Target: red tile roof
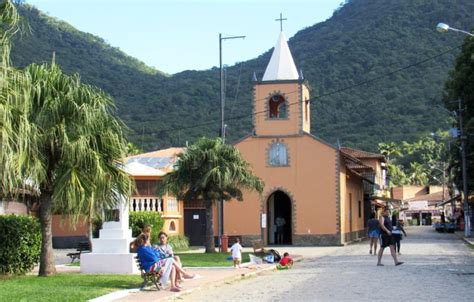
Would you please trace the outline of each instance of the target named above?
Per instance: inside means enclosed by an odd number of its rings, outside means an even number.
[[[419,195],[412,198],[407,199],[404,201],[442,201],[443,199],[443,193],[444,192],[440,191],[438,192],[437,192],[430,194]],[[446,189],[445,191],[445,196],[444,200],[448,200],[449,199],[449,195]]]
[[[373,153],[361,150],[359,150],[347,147],[341,147],[340,149],[342,153],[344,153],[356,158],[361,159],[372,158],[377,159],[381,159],[384,161],[385,161],[385,157],[381,154]]]

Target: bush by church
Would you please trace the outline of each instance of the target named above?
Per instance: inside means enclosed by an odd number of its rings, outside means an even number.
[[[158,212],[129,212],[129,224],[132,231],[132,236],[137,237],[141,233],[144,226],[148,224],[152,226],[152,236],[151,240],[150,240],[152,244],[159,242],[158,234],[162,229],[164,224],[164,220]]]
[[[39,261],[41,248],[41,239],[40,226],[37,218],[29,216],[5,215],[0,215],[0,274],[23,274],[30,272]]]

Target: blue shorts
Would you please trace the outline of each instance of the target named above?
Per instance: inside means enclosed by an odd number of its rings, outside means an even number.
[[[381,235],[380,234],[378,230],[373,230],[369,232],[368,237],[371,238],[377,238]]]

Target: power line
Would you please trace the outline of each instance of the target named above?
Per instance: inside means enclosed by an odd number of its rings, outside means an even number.
[[[379,80],[410,68],[415,67],[442,56],[454,50],[458,49],[462,47],[462,45],[458,45],[447,50],[414,63],[397,69],[377,77],[376,77],[351,85],[326,93],[312,97],[308,101],[311,103],[318,99],[330,96],[336,94],[361,86],[365,85],[370,84]],[[159,133],[190,129],[205,126],[211,125],[215,125],[220,119],[216,119],[208,122],[197,124],[195,125],[177,128],[170,128],[158,131]],[[268,109],[257,112],[254,112],[249,115],[247,114],[243,115],[239,115],[227,118],[226,121],[233,120],[239,120],[250,117],[255,116],[262,114],[268,113],[270,109]],[[289,104],[288,103],[288,107],[299,104],[301,102],[297,101]],[[284,94],[291,94],[299,91],[292,91]],[[263,98],[254,101],[260,101],[265,100],[268,98]]]

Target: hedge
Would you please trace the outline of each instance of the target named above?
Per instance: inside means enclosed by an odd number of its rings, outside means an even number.
[[[183,235],[174,235],[168,237],[168,243],[172,246],[174,251],[184,251],[189,249],[189,241],[187,237]]]
[[[0,274],[24,274],[31,271],[39,261],[41,250],[41,239],[40,224],[36,218],[29,216],[5,215],[0,215]]]
[[[164,224],[164,220],[158,212],[129,212],[129,224],[132,231],[132,236],[137,237],[141,233],[144,226],[148,224],[152,226],[152,234],[151,243],[154,244],[159,242],[158,234],[162,229]]]

